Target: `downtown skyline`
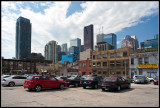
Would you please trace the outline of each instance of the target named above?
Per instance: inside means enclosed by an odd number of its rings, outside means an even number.
[[[61,44],[67,43],[68,49],[69,47],[70,40],[76,38],[80,38],[82,43],[80,44],[84,45],[83,27],[92,24],[94,25],[94,47],[96,44],[96,35],[99,34],[99,29],[103,27],[103,33],[107,34],[108,33],[115,33],[117,36],[117,48],[121,48],[121,42],[126,35],[136,35],[138,39],[139,43],[145,40],[149,39],[153,39],[155,34],[159,34],[158,31],[158,19],[159,13],[158,2],[100,2],[75,2],[78,4],[74,4],[73,2],[2,2],[2,11],[1,9],[2,17],[1,15],[2,21],[2,30],[1,28],[2,34],[2,50],[1,50],[3,58],[10,58],[15,57],[15,33],[16,29],[15,29],[17,17],[21,16],[30,19],[31,23],[33,27],[32,29],[31,42],[31,52],[40,53],[44,54],[44,50],[45,44],[49,41],[53,40],[58,42],[58,45],[63,45]],[[144,32],[148,33],[151,31],[145,31],[144,26],[148,24],[147,29],[151,30],[152,34],[148,36],[139,36],[137,32]],[[77,5],[79,4],[82,9],[78,8],[74,11],[70,13],[70,9],[73,5]],[[134,28],[141,26],[142,31]],[[133,13],[130,13],[124,8],[128,8]],[[113,4],[114,9],[110,6],[106,8],[106,6]],[[100,7],[102,4],[101,8],[94,9],[95,6]],[[27,5],[24,9],[24,5],[28,3],[28,7]],[[120,13],[123,9],[124,13]],[[114,14],[115,10],[118,12]],[[118,6],[120,10],[117,10]],[[119,5],[122,6],[124,7],[119,7]],[[153,28],[155,30],[153,33]],[[35,9],[33,8],[37,8],[37,10]],[[147,34],[142,33],[145,35]]]

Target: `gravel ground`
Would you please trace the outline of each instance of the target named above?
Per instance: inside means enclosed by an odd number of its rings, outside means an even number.
[[[119,92],[117,91],[109,91],[109,90],[102,92],[102,90],[100,89],[96,89],[88,88],[84,89],[81,87],[76,88],[74,87],[67,88],[63,90],[55,89],[42,90],[41,92],[29,91],[28,89],[24,89],[23,86],[7,87],[2,87],[1,85],[1,106],[4,107],[158,107],[159,105],[159,86],[151,84],[135,84],[131,83],[131,89],[124,89]]]

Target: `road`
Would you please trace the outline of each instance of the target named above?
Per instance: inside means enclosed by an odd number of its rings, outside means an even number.
[[[135,84],[131,83],[131,89],[124,89],[119,92],[117,91],[108,91],[102,92],[101,89],[96,89],[88,88],[84,89],[81,87],[76,88],[74,87],[67,88],[63,90],[55,89],[42,90],[41,92],[29,91],[28,89],[24,89],[23,86],[7,87],[2,87],[1,85],[1,106],[4,107],[158,107],[159,105],[159,87],[158,85],[148,84]]]

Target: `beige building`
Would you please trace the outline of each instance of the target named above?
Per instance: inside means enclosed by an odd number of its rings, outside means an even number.
[[[88,57],[91,61],[92,55],[92,50],[90,49],[88,49],[82,52],[80,52],[80,61],[83,60],[87,60]]]
[[[96,75],[101,76],[105,77],[103,76],[117,75],[129,77],[130,76],[129,73],[129,57],[132,52],[133,54],[133,49],[129,48],[122,48],[120,49],[115,49],[103,51],[93,51],[92,54],[92,70],[93,74],[98,74]]]

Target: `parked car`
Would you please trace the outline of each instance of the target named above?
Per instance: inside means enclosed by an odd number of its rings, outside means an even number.
[[[38,92],[42,90],[40,89],[53,88],[57,88],[64,89],[64,87],[68,87],[67,86],[66,82],[65,82],[61,80],[56,79],[54,76],[50,75],[30,75],[32,76],[28,76],[23,85],[25,87],[23,88],[28,88],[30,90],[36,90]]]
[[[154,79],[154,83],[153,81],[154,85],[158,85],[159,79],[159,77],[157,75]]]
[[[1,81],[3,81],[3,78],[6,78],[12,76],[10,75],[2,75],[1,77]]]
[[[57,76],[56,78],[59,80],[63,80],[63,81],[67,82],[67,77],[65,76]]]
[[[103,79],[101,87],[102,91],[105,91],[107,89],[117,89],[119,91],[123,88],[128,88],[129,90],[131,86],[131,82],[129,80],[122,78],[124,77],[118,76],[109,76],[111,77],[106,77]]]
[[[23,85],[26,78],[26,77],[18,75],[12,75],[10,76],[2,79],[4,80],[2,82],[1,80],[2,86],[7,86],[8,85],[12,87],[16,85]]]
[[[147,79],[150,81],[148,82],[153,82],[154,80],[154,78],[147,77]]]
[[[85,78],[81,83],[84,89],[87,87],[91,87],[97,89],[98,87],[98,82],[100,85],[99,81],[100,83],[101,77],[95,76],[89,76]]]
[[[68,78],[66,83],[67,83],[68,88],[70,85],[74,85],[75,87],[79,87],[80,85],[80,83],[81,77],[77,75],[70,75],[72,76]]]
[[[135,75],[134,82],[135,84],[139,83],[143,83],[144,84],[149,83],[149,81],[146,76],[142,75],[137,75],[136,77]]]

